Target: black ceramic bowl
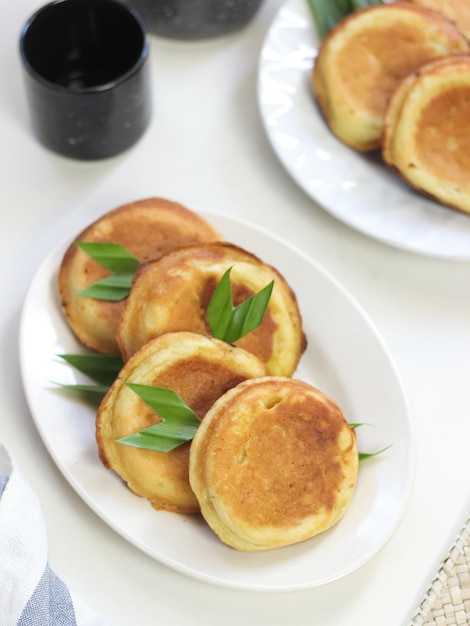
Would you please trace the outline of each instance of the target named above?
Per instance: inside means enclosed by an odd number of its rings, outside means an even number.
[[[128,4],[135,7],[145,20],[151,33],[165,37],[192,40],[222,36],[242,29],[254,16],[263,0],[126,0]]]

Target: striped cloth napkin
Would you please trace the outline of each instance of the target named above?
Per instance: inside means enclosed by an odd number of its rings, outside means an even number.
[[[44,521],[37,497],[14,463],[12,456],[5,446],[0,443],[0,626],[110,626],[72,594],[66,585],[54,572],[49,565],[47,535]]]

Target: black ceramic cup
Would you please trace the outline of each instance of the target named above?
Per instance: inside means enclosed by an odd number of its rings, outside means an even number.
[[[26,23],[20,35],[20,53],[24,71],[26,92],[34,133],[44,146],[64,156],[85,160],[101,159],[117,155],[131,146],[142,136],[151,118],[152,106],[149,60],[150,40],[145,23],[137,11],[115,0],[55,0],[35,12]]]

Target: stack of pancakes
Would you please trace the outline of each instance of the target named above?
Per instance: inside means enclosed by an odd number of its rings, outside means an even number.
[[[80,239],[124,244],[141,262],[133,279],[128,297],[121,303],[102,302],[75,293],[106,273],[74,245],[66,251],[58,277],[64,315],[81,343],[104,353],[119,353],[125,363],[97,410],[96,433],[99,455],[104,466],[115,471],[136,495],[148,499],[154,508],[184,514],[200,512],[222,541],[238,550],[251,551],[279,547],[307,539],[330,527],[342,517],[355,489],[358,460],[355,433],[336,404],[324,394],[308,384],[292,378],[307,344],[296,297],[282,274],[245,249],[224,241],[214,227],[183,206],[157,198],[133,203],[105,214],[80,235]],[[166,453],[122,444],[118,440],[160,422],[161,418],[127,384],[135,383],[174,390],[202,422],[194,439]],[[206,309],[217,284],[229,267],[234,307],[274,281],[272,294],[261,326],[232,345],[211,336]]]
[[[167,332],[188,331],[211,335],[206,311],[213,292],[226,270],[232,268],[230,278],[234,307],[274,281],[273,291],[261,326],[235,343],[252,352],[265,362],[270,374],[291,376],[307,346],[296,296],[282,275],[273,267],[264,262],[252,253],[225,241],[213,226],[196,213],[177,203],[160,198],[150,198],[125,205],[106,213],[83,231],[67,249],[60,266],[58,280],[61,308],[69,325],[82,344],[104,354],[119,355],[126,361],[149,340]],[[120,301],[106,301],[83,296],[78,292],[111,273],[75,245],[76,241],[121,244],[141,262],[134,276],[129,296]]]
[[[385,162],[413,187],[436,199],[443,204],[466,213],[470,213],[470,160],[468,156],[468,131],[470,115],[470,45],[467,38],[469,10],[461,0],[444,3],[440,0],[417,0],[413,2],[400,1],[372,6],[352,13],[335,27],[321,43],[312,74],[313,91],[329,127],[342,142],[360,151],[381,150]]]

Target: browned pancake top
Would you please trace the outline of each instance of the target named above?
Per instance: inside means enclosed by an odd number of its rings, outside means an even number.
[[[385,118],[383,140],[383,159],[407,182],[416,189],[434,198],[446,206],[470,214],[470,54],[454,54],[428,62],[401,82],[391,99]]]
[[[174,390],[191,408],[201,420],[212,405],[220,396],[246,378],[238,371],[221,361],[210,360],[202,354],[189,358],[180,360],[164,369],[153,381],[154,386],[166,387]]]
[[[189,331],[211,336],[211,331],[207,315],[207,308],[216,287],[226,270],[232,267],[231,280],[234,307],[259,291],[274,279],[274,288],[266,313],[260,326],[234,344],[253,353],[265,363],[274,363],[273,367],[283,367],[283,361],[287,363],[288,374],[292,374],[305,346],[305,337],[302,330],[300,314],[295,296],[282,276],[271,266],[264,263],[253,254],[237,246],[224,242],[215,242],[206,244],[187,246],[171,252],[157,260],[141,265],[136,274],[117,329],[117,338],[125,361],[148,340],[165,332]]]
[[[141,262],[159,258],[168,251],[184,245],[202,241],[212,241],[220,239],[220,235],[209,223],[193,212],[180,204],[161,198],[149,198],[124,205],[107,213],[97,220],[78,235],[76,241],[117,243],[122,245]],[[67,250],[62,261],[59,274],[59,290],[63,310],[73,330],[84,344],[101,352],[120,354],[115,337],[117,324],[122,310],[123,302],[90,299],[78,296],[76,292],[109,275],[108,271],[79,248],[73,243]]]
[[[415,140],[416,150],[419,160],[423,163],[429,172],[439,178],[443,178],[456,183],[468,181],[470,170],[470,84],[445,89],[442,93],[437,95],[429,102],[421,113],[416,131],[417,136]]]
[[[206,436],[199,441],[198,458],[207,460],[208,489],[229,505],[231,517],[243,519],[244,524],[257,528],[265,526],[280,527],[296,525],[309,516],[320,512],[328,517],[336,506],[337,493],[343,486],[345,473],[355,474],[352,462],[347,457],[355,447],[355,437],[338,406],[330,399],[305,392],[305,385],[299,381],[283,382],[274,379],[246,393],[242,400],[235,394],[223,404],[221,419],[211,421]],[[351,468],[344,468],[351,462]]]
[[[466,0],[412,0],[412,2],[436,11],[446,16],[450,19],[455,22],[458,27],[468,39],[470,36],[470,3]]]
[[[216,230],[196,214],[179,204],[160,198],[149,198],[119,207],[106,214],[84,230],[77,238],[78,241],[119,243],[125,247],[141,262],[159,258],[170,250],[203,240],[208,241],[220,238]],[[84,287],[109,274],[102,266],[85,254],[86,258],[82,262]],[[72,256],[78,254],[76,246],[72,245],[66,254]]]
[[[372,27],[361,31],[360,38],[350,39],[342,49],[338,57],[337,66],[342,79],[349,87],[348,94],[352,102],[359,102],[372,113],[378,115],[382,114],[390,97],[398,81],[404,77],[410,70],[429,58],[429,48],[424,40],[420,42],[416,42],[416,29],[405,24],[398,25],[393,23],[389,26]],[[393,41],[394,53],[390,55],[390,46],[384,42]]]
[[[364,15],[363,25],[353,34],[348,37],[339,51],[335,68],[344,83],[348,85],[348,91],[343,94],[349,97],[352,105],[356,102],[373,114],[382,115],[393,91],[398,83],[411,71],[427,61],[445,53],[444,42],[450,51],[461,52],[465,43],[455,34],[453,25],[444,18],[418,6],[400,3],[394,3],[390,5],[378,5],[351,15],[344,23],[346,29],[348,20],[362,20],[361,15]],[[389,12],[391,18],[389,22],[381,17]],[[381,16],[380,20],[374,20],[371,16]],[[422,18],[417,24],[416,18]]]
[[[129,382],[173,389],[201,420],[214,402],[229,389],[248,378],[265,375],[266,370],[262,362],[249,353],[229,346],[222,342],[191,333],[175,333],[163,335],[148,343],[127,362],[99,407],[96,424],[96,436],[101,460],[105,466],[116,471],[135,493],[150,500],[155,508],[162,508],[177,512],[194,512],[198,510],[198,503],[189,486],[188,470],[189,442],[169,452],[150,451],[116,443],[118,439],[160,422],[160,417],[125,384]]]
[[[277,325],[268,307],[262,325],[247,336],[243,337],[235,342],[235,345],[246,349],[255,354],[264,362],[268,362],[272,356],[273,350],[273,337],[277,329]],[[231,281],[232,291],[233,305],[237,306],[249,298],[255,295],[256,291],[249,288],[246,284],[235,279]],[[203,310],[207,311],[209,304],[220,278],[219,276],[210,276],[201,287],[201,302]],[[187,311],[185,315],[188,323],[191,312]],[[205,324],[206,332],[210,334],[209,324]]]

